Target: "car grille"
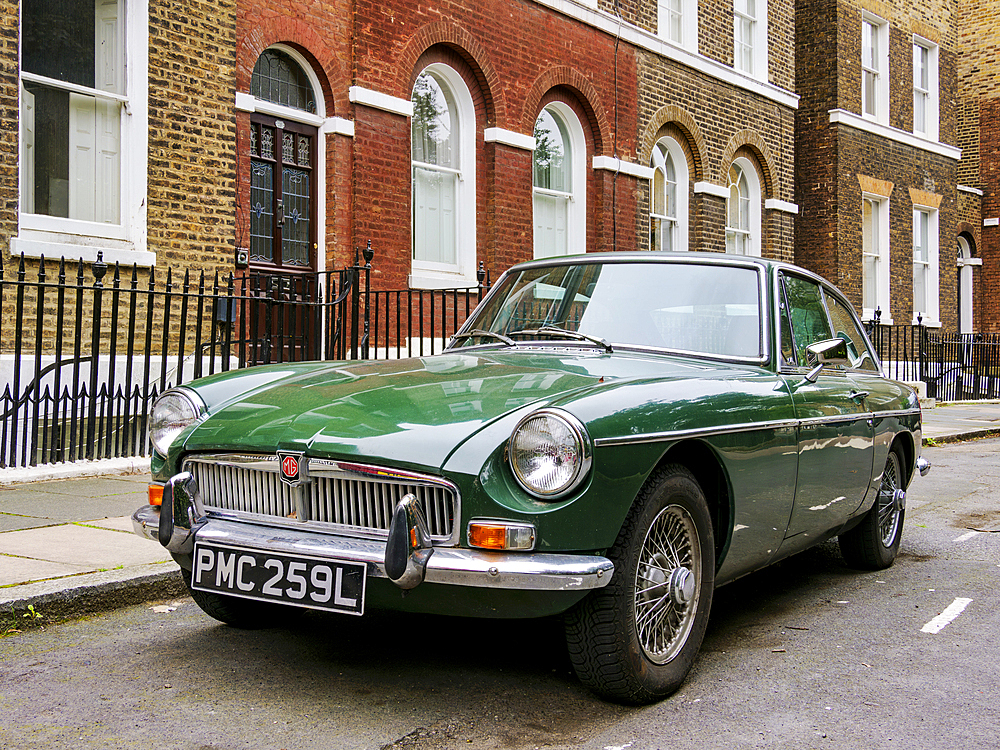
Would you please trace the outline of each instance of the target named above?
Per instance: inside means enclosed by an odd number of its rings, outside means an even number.
[[[277,455],[224,455],[190,457],[183,466],[197,481],[203,506],[208,514],[234,516],[299,528],[305,526],[331,533],[352,533],[363,536],[386,537],[394,508],[406,494],[413,493],[422,508],[432,539],[439,542],[455,541],[455,521],[459,516],[457,487],[438,478],[385,468],[315,459],[305,459],[307,482],[293,488],[280,479]]]

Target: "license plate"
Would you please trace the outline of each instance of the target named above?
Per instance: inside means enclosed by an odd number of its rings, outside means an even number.
[[[362,563],[284,554],[261,550],[200,542],[195,545],[191,588],[246,598],[357,615],[363,615],[366,577],[366,566]]]

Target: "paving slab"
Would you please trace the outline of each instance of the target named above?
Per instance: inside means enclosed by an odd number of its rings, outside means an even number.
[[[0,553],[41,560],[87,566],[93,569],[100,569],[160,562],[171,560],[168,552],[161,546],[132,534],[96,528],[79,524],[67,524],[46,528],[7,532],[0,535]]]
[[[97,571],[93,567],[55,562],[5,555],[0,555],[0,586],[9,586],[51,579],[60,579],[70,576]]]
[[[10,513],[0,512],[0,533],[10,531],[40,527],[50,526],[62,522],[51,519],[33,517]]]

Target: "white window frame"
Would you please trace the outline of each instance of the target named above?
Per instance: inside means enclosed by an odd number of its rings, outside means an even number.
[[[409,286],[413,288],[434,289],[462,288],[476,286],[478,282],[476,276],[476,117],[474,101],[465,80],[454,68],[442,63],[433,63],[419,72],[434,74],[449,87],[454,101],[458,123],[457,145],[458,151],[458,181],[455,205],[456,219],[456,264],[446,264],[423,261],[412,258]],[[416,240],[411,211],[411,251]],[[411,186],[411,202],[413,197]]]
[[[563,125],[568,141],[567,146],[570,152],[570,192],[548,190],[532,186],[533,204],[533,230],[535,221],[536,210],[534,197],[541,195],[553,195],[567,199],[566,228],[566,254],[587,253],[586,238],[586,141],[583,128],[577,115],[569,105],[560,101],[554,101],[545,106]],[[534,246],[534,257],[538,258],[538,248]]]
[[[737,0],[733,0],[733,47],[734,53],[733,66],[735,70],[765,83],[768,79],[768,9],[767,0],[754,0],[754,14],[751,16],[737,9]],[[743,38],[741,31],[741,22],[746,20],[751,22],[750,39]],[[749,70],[744,63],[741,48],[750,48],[750,57]]]
[[[657,0],[657,36],[680,47],[697,53],[698,43],[698,0]],[[676,33],[670,21],[672,16],[678,17],[679,22],[676,26]]]
[[[939,137],[939,49],[938,45],[915,35],[913,39],[914,67],[913,78],[914,111],[913,132],[930,140],[937,141]],[[924,121],[922,129],[918,124],[918,107],[922,105],[924,113]],[[926,74],[926,83],[920,79],[922,69]],[[921,57],[926,53],[925,64],[921,67]]]
[[[761,257],[762,234],[761,183],[755,167],[751,161],[744,157],[737,157],[732,163],[741,169],[747,180],[749,205],[748,230],[729,226],[729,198],[727,194],[726,205],[726,216],[725,220],[727,240],[726,244],[728,249],[728,236],[732,231],[747,235],[750,252],[744,254],[751,257]]]
[[[880,324],[892,324],[890,289],[889,201],[888,197],[867,193],[862,193],[862,317],[866,320],[873,320],[877,309],[880,313]],[[866,273],[866,259],[869,255],[874,259],[876,276],[874,280],[875,292],[874,306],[870,306],[871,301],[865,299]],[[877,207],[873,220],[874,226],[866,227],[864,204],[867,200]],[[865,235],[874,237],[876,248],[865,247]]]
[[[913,323],[917,323],[918,312],[920,314],[923,326],[940,327],[939,306],[939,211],[936,207],[913,204],[913,272],[914,276]],[[927,216],[927,237],[926,260],[917,261],[918,243],[918,221],[921,216]],[[919,301],[916,297],[916,276],[920,269],[919,265],[923,267],[924,279],[924,298]]]
[[[120,0],[124,61],[124,94],[115,94],[50,79],[20,70],[19,102],[19,190],[18,235],[11,238],[10,250],[13,255],[23,254],[27,257],[64,257],[94,262],[100,252],[104,262],[146,265],[155,265],[155,253],[148,251],[147,219],[148,121],[148,0]],[[118,223],[93,222],[31,213],[31,200],[25,197],[33,181],[29,138],[25,137],[25,130],[31,128],[29,101],[23,81],[42,83],[102,100],[120,102],[120,206]]]
[[[862,12],[861,70],[861,101],[860,112],[862,117],[884,125],[888,124],[889,106],[889,27],[886,21],[870,13]],[[875,48],[872,54],[873,60],[865,60],[869,56],[866,41],[866,32],[870,28]],[[868,106],[869,97],[873,102],[874,111],[869,111]]]
[[[974,258],[970,244],[964,236],[958,236],[958,258],[957,262],[958,270],[959,302],[959,333],[967,334],[974,332],[974,267],[982,264],[981,259]]]
[[[651,227],[654,219],[674,219],[676,228],[675,235],[676,240],[674,250],[679,251],[687,251],[689,247],[688,237],[689,231],[688,221],[689,207],[689,185],[690,179],[687,158],[680,144],[673,137],[665,136],[657,141],[657,146],[663,146],[671,157],[674,165],[676,182],[676,217],[661,216],[654,213],[655,199],[655,172],[660,171],[660,167],[653,163],[652,156],[650,165],[654,171],[654,179],[650,179],[650,221]]]

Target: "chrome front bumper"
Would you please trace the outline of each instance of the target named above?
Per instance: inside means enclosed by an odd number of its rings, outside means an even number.
[[[526,552],[499,552],[449,547],[431,547],[422,564],[422,577],[405,588],[424,582],[450,585],[543,591],[565,591],[601,588],[611,580],[615,565],[607,558],[591,555]],[[280,553],[362,563],[366,565],[368,575],[377,578],[389,578],[385,570],[386,542],[327,534],[310,533],[214,518],[199,522],[190,535],[198,540]],[[158,540],[160,515],[159,508],[147,505],[138,509],[132,516],[134,532],[147,539]],[[179,528],[173,531],[174,540],[183,531]]]

